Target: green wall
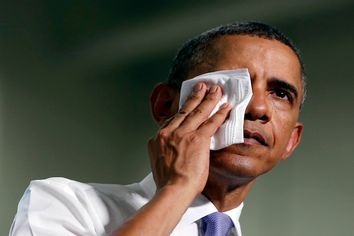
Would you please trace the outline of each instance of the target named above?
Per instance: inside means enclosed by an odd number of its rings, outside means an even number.
[[[354,235],[354,186],[352,182],[354,178],[353,136],[354,130],[354,80],[353,73],[354,51],[354,3],[345,0],[331,1],[224,1],[214,3],[191,3],[187,1],[158,1],[154,2],[108,1],[103,2],[83,1],[44,1],[21,3],[0,3],[0,231],[0,235],[7,235],[17,204],[30,180],[58,176],[62,176],[86,182],[127,183],[138,181],[149,172],[149,164],[146,152],[146,140],[155,133],[156,126],[150,117],[148,106],[149,94],[155,83],[165,78],[176,49],[188,38],[216,25],[237,20],[260,20],[276,26],[288,34],[301,49],[307,67],[309,93],[301,118],[305,125],[305,132],[301,145],[290,159],[280,164],[274,171],[259,179],[246,202],[241,219],[242,230],[245,236],[270,235],[342,235]]]

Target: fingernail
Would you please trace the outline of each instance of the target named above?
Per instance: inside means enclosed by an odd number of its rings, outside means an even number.
[[[209,93],[215,93],[217,91],[218,87],[217,85],[212,85],[209,91]]]
[[[194,90],[192,91],[196,92],[200,91],[202,89],[203,83],[199,82],[201,83],[197,83],[194,87]]]

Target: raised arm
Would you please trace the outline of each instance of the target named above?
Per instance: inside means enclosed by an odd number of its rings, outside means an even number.
[[[209,118],[208,117],[222,96],[222,92],[219,86],[213,85],[209,90],[205,83],[198,83],[194,89],[193,93],[180,110],[173,116],[165,119],[156,136],[149,140],[148,147],[151,166],[153,174],[157,187],[156,193],[152,200],[141,209],[130,219],[112,234],[112,236],[122,236],[139,235],[150,236],[169,235],[175,227],[186,210],[197,195],[204,189],[209,173],[209,154],[210,140],[213,135],[222,124],[226,118],[231,108],[230,104],[224,104],[219,111]],[[163,89],[169,89],[164,85],[157,93],[163,93]],[[156,96],[156,99],[164,99],[164,96]]]

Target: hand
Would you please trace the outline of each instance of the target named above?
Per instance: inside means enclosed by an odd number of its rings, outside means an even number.
[[[203,190],[207,180],[209,171],[209,151],[211,137],[225,120],[231,108],[227,103],[216,113],[212,117],[208,118],[211,112],[221,97],[222,93],[220,87],[213,85],[207,93],[207,86],[203,83],[199,83],[195,88],[193,93],[178,113],[167,121],[162,126],[155,138],[149,140],[148,145],[150,160],[155,181],[157,185],[157,191],[153,198],[131,218],[117,229],[112,235],[118,236],[143,235],[170,235],[180,220],[182,216],[197,194]]]
[[[228,114],[231,109],[231,105],[225,103],[212,117],[208,118],[210,114],[222,96],[222,92],[220,87],[216,85],[212,85],[209,91],[205,83],[197,83],[192,94],[178,113],[174,116],[165,122],[158,132],[155,138],[150,139],[148,143],[149,156],[153,174],[158,190],[168,185],[178,186],[192,191],[195,196],[204,189],[209,173],[210,139],[225,120]]]

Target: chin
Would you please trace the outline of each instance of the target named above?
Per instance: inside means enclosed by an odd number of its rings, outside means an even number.
[[[237,179],[244,181],[249,181],[253,180],[257,177],[267,172],[266,164],[263,153],[263,147],[253,148],[253,145],[241,144],[237,144],[215,151],[211,151],[211,157],[210,161],[211,171],[218,175],[222,175],[226,178]]]

